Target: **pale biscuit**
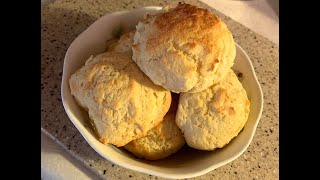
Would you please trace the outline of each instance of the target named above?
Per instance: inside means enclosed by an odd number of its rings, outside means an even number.
[[[245,90],[240,82],[234,72],[230,68],[230,70],[226,77],[216,84],[203,91],[196,93],[180,93],[179,104],[176,119],[176,123],[184,134],[187,144],[191,147],[202,150],[212,150],[223,147],[227,144],[235,137],[236,137],[247,121],[250,109],[249,108],[250,104]]]
[[[71,92],[79,104],[87,110],[90,118],[95,126],[100,141],[106,144],[109,143],[119,146],[123,146],[133,140],[137,139],[146,135],[148,131],[156,126],[162,121],[170,106],[171,100],[171,96],[170,92],[161,87],[154,84],[150,80],[136,65],[131,58],[131,53],[106,52],[95,56],[91,56],[86,62],[84,66],[73,74],[69,81]]]
[[[156,160],[165,158],[178,151],[185,143],[184,137],[182,133],[175,123],[175,113],[168,113],[164,118],[164,120],[157,126],[148,132],[147,136],[133,141],[128,144],[123,147],[140,158],[144,158],[150,160]]]
[[[133,52],[133,59],[139,67],[155,84],[160,85],[173,92],[199,92],[220,81],[227,73],[233,64],[236,52],[235,44],[231,33],[224,22],[215,15],[204,9],[187,4],[183,4],[179,3],[177,7],[167,12],[154,15],[147,15],[145,19],[137,24],[132,48]]]
[[[120,39],[113,39],[107,42],[107,46],[106,51],[124,52],[130,51],[131,53],[132,49],[133,39],[135,31],[136,30],[128,32],[127,32],[122,35],[121,35]]]

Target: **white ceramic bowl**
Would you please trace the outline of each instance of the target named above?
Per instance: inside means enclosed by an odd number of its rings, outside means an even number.
[[[240,156],[246,149],[249,145],[253,137],[262,112],[263,102],[263,98],[262,91],[249,58],[240,46],[236,45],[237,49],[235,63],[232,69],[242,72],[244,76],[242,83],[247,92],[251,102],[249,118],[242,132],[225,147],[221,149],[210,152],[206,152],[193,149],[186,146],[175,154],[165,159],[156,161],[148,161],[137,158],[123,150],[111,145],[105,145],[98,141],[87,123],[88,117],[87,113],[78,106],[70,93],[68,81],[69,77],[78,69],[82,67],[89,56],[98,54],[104,52],[106,40],[112,38],[112,31],[116,28],[120,26],[126,30],[134,29],[138,21],[142,19],[145,13],[157,13],[161,11],[161,7],[146,7],[132,11],[123,11],[105,15],[94,23],[74,40],[67,51],[64,62],[61,93],[63,104],[66,112],[72,122],[93,149],[106,159],[122,167],[149,174],[167,178],[188,178],[202,175],[212,170],[228,163]]]

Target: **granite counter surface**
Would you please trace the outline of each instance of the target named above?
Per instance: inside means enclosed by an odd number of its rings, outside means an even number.
[[[67,49],[74,39],[92,23],[105,14],[126,9],[128,10],[138,8],[145,6],[163,6],[167,4],[174,4],[179,1],[139,0],[135,1],[129,0],[111,1],[113,0],[95,0],[91,1],[79,0],[57,0],[52,3],[41,7],[41,117],[41,129],[59,144],[74,157],[100,177],[104,179],[164,179],[161,178],[125,169],[114,164],[104,159],[91,148],[71,122],[65,112],[61,101],[60,90],[64,57]],[[235,40],[247,53],[250,57],[264,93],[264,109],[255,135],[252,142],[246,151],[238,158],[230,163],[199,177],[190,179],[266,179],[270,180],[279,178],[279,107],[279,69],[278,46],[260,35],[253,32],[244,26],[199,1],[184,1],[192,4],[209,9],[225,21],[234,36]]]

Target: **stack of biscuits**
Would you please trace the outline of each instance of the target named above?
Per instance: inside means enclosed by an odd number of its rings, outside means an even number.
[[[236,54],[236,49],[233,37],[223,21],[207,10],[183,3],[179,3],[176,7],[159,14],[151,15],[145,15],[144,19],[137,24],[135,30],[123,34],[119,39],[110,41],[107,45],[106,52],[90,57],[82,68],[76,71],[71,77],[69,81],[71,92],[78,104],[88,112],[91,123],[101,142],[105,144],[112,144],[118,147],[123,147],[138,157],[153,160],[163,159],[177,152],[185,143],[192,148],[210,151],[223,147],[236,137],[244,126],[248,118],[250,104],[245,90],[232,69],[233,64]]]

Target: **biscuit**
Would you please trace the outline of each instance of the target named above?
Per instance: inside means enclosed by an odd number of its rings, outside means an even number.
[[[173,92],[199,92],[218,82],[227,74],[228,70],[232,67],[236,53],[235,44],[231,33],[224,22],[215,15],[204,9],[187,4],[179,3],[177,7],[167,12],[154,15],[147,15],[144,20],[138,23],[134,37],[134,41],[132,46],[133,54],[133,59],[139,67],[155,84],[160,85]]]
[[[171,100],[171,96],[170,92],[161,87],[154,84],[136,65],[131,58],[131,53],[107,52],[95,56],[91,56],[86,62],[84,66],[73,74],[69,80],[70,89],[77,102],[88,111],[89,116],[95,127],[100,141],[106,144],[110,143],[118,146],[123,146],[133,140],[137,139],[146,135],[148,131],[156,126],[162,121],[170,106]]]
[[[191,147],[202,150],[212,150],[223,147],[227,144],[235,137],[236,137],[247,121],[250,109],[249,108],[250,104],[245,90],[240,82],[234,72],[230,69],[226,77],[216,84],[203,91],[196,93],[180,93],[180,97],[176,119],[176,123],[184,134],[187,144]]]
[[[122,35],[121,35],[120,39],[113,39],[107,42],[107,51],[124,52],[130,51],[131,53],[132,49],[133,39],[135,31],[132,31],[125,33]]]
[[[157,126],[148,132],[147,136],[133,141],[123,147],[137,156],[137,157],[144,158],[150,160],[156,160],[165,158],[176,152],[185,144],[185,140],[182,133],[175,123],[175,113],[168,113],[164,118],[164,120]]]

